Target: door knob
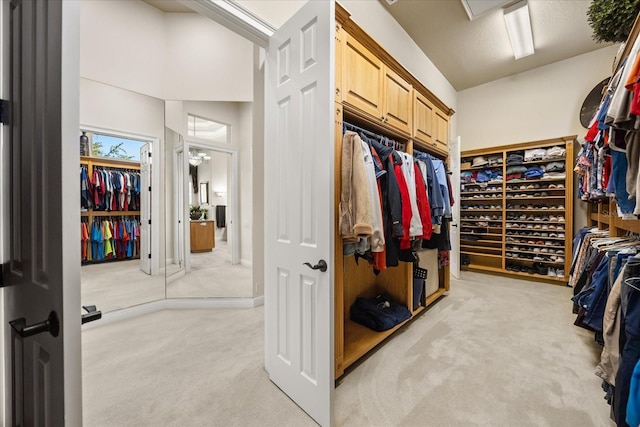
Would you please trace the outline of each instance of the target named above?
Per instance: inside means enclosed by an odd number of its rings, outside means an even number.
[[[53,337],[57,337],[59,335],[60,325],[56,311],[51,311],[48,318],[42,322],[27,326],[25,318],[19,318],[9,322],[12,328],[21,338],[25,338],[45,332],[49,332]]]
[[[451,224],[452,227],[458,227],[458,224]]]
[[[313,266],[309,263],[308,262],[304,263],[303,264],[314,270],[319,270],[322,272],[326,272],[327,268],[327,264],[326,261],[321,259],[317,264]]]

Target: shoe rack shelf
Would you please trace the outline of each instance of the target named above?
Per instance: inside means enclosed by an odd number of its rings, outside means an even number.
[[[461,263],[463,269],[520,277],[556,284],[567,283],[571,259],[573,228],[573,167],[575,136],[563,137],[484,149],[465,151],[461,153],[460,231],[460,253],[466,261]],[[550,176],[534,179],[519,178],[507,180],[509,166],[541,167],[553,162],[560,162],[564,167],[564,176]],[[525,161],[515,164],[506,164],[510,154],[520,154],[524,156],[525,150],[538,149],[546,150],[552,147],[560,147],[565,149],[565,156]],[[485,183],[465,183],[463,177],[470,174],[488,170],[494,171],[485,178],[494,178]],[[473,167],[473,158],[492,159],[491,164]],[[599,212],[597,220],[608,221]]]

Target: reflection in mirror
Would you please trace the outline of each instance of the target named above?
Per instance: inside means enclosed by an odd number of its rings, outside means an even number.
[[[209,191],[209,183],[210,182],[206,181],[204,182],[200,182],[199,195],[199,200],[201,205],[205,205],[209,203],[209,199],[208,195]]]
[[[165,174],[167,188],[173,190],[167,196],[167,243],[172,238],[172,244],[167,246],[167,298],[230,297],[252,297],[252,269],[232,260],[233,247],[240,244],[238,236],[233,234],[231,225],[232,211],[238,196],[233,193],[234,167],[235,149],[217,147],[215,142],[203,141],[186,141],[174,130],[167,128],[167,141],[174,141],[174,151],[179,157]],[[227,135],[227,129],[216,129],[216,135]],[[181,153],[188,153],[186,159]],[[183,262],[175,261],[183,257]]]
[[[152,153],[159,151],[160,139],[155,137],[140,137],[113,130],[82,126],[80,141],[82,153],[80,164],[81,199],[81,305],[94,305],[104,313],[164,298],[163,260],[159,259],[163,228],[160,226],[159,209],[160,203],[154,200],[156,194],[151,194],[152,182],[158,194],[162,192],[162,180],[159,175],[160,169],[154,163]],[[156,218],[157,224],[152,229],[150,219]]]
[[[166,237],[166,274],[167,282],[184,274],[185,263],[184,238],[185,211],[184,198],[184,155],[181,135],[166,126],[165,131],[165,160],[165,185],[168,190],[165,195]]]

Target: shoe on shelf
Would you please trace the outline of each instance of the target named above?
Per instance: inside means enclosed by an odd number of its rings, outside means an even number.
[[[557,269],[556,274],[558,278],[563,278],[565,277],[564,270],[565,269]]]
[[[557,273],[555,269],[551,267],[548,268],[547,276],[552,277],[557,277]]]

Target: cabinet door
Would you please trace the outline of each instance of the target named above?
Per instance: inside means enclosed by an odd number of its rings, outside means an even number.
[[[191,252],[196,252],[211,251],[214,246],[214,223],[209,221],[193,221],[190,225],[191,248]]]
[[[437,149],[447,152],[448,151],[449,129],[449,117],[444,113],[437,109],[435,109],[434,112],[435,138],[435,145]]]
[[[412,128],[412,112],[413,90],[412,86],[392,70],[385,66],[384,69],[384,99],[383,108],[384,122],[405,133],[411,134]]]
[[[432,144],[434,139],[434,106],[425,96],[414,90],[414,106],[413,129],[413,137],[418,140],[428,144]]]
[[[382,121],[383,85],[383,64],[378,58],[347,33],[343,38],[343,47],[342,89],[344,102]]]

